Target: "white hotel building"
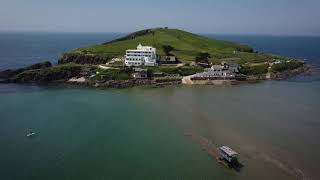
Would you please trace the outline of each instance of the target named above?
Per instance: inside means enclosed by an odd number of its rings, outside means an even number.
[[[157,65],[156,58],[157,60],[156,52],[156,48],[154,48],[150,46],[142,46],[140,43],[135,50],[130,50],[130,49],[126,51],[125,60],[125,65],[128,66],[139,66],[143,65],[148,66],[153,66]]]

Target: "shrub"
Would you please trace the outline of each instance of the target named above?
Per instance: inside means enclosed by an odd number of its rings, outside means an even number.
[[[269,65],[267,64],[262,64],[258,65],[245,65],[241,67],[240,72],[241,74],[248,75],[256,75],[265,74],[269,71],[268,70]]]
[[[187,76],[195,74],[201,72],[203,72],[203,68],[199,67],[194,67],[188,66],[190,67],[183,67],[179,68],[179,74],[182,76]]]

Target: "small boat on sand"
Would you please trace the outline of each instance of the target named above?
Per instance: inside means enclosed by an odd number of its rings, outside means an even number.
[[[223,146],[219,148],[220,153],[223,159],[224,159],[230,163],[232,163],[238,161],[238,153],[231,149],[231,148],[227,146]]]
[[[244,166],[238,160],[238,153],[231,149],[231,148],[227,146],[223,146],[219,148],[219,150],[221,157],[220,156],[219,161],[228,167],[231,168],[235,169],[236,171],[240,171],[240,169]]]

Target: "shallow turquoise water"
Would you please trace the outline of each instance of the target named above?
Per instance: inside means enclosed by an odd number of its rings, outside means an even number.
[[[0,140],[1,147],[0,152],[0,175],[1,179],[141,179],[195,179],[199,177],[213,178],[218,177],[227,177],[228,173],[224,174],[211,159],[201,152],[199,148],[177,130],[171,117],[162,108],[158,108],[148,101],[150,97],[143,97],[130,91],[116,90],[101,91],[91,90],[61,89],[43,89],[39,91],[18,91],[0,94],[1,103]],[[35,138],[27,138],[26,134],[30,129],[38,133]]]
[[[290,172],[280,168],[281,163],[291,168],[301,169],[308,177],[319,177],[316,167],[320,157],[317,153],[319,149],[320,127],[319,114],[319,98],[320,83],[278,82],[265,82],[265,83],[224,87],[170,87],[157,89],[139,88],[119,90],[65,89],[56,88],[8,85],[1,85],[0,102],[1,119],[0,124],[0,166],[2,179],[192,179],[254,179],[258,178],[267,179],[273,178],[292,179]],[[235,173],[223,167],[201,150],[198,144],[184,134],[191,131],[208,139],[218,146],[226,143],[241,153],[241,158],[246,166],[240,173]],[[26,135],[31,129],[38,133],[35,138],[27,138]]]

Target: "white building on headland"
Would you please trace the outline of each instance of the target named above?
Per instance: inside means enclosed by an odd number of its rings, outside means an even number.
[[[141,65],[149,66],[153,66],[157,65],[156,58],[157,60],[156,50],[157,49],[150,46],[142,46],[140,43],[137,47],[137,49],[130,49],[126,51],[125,60],[125,65],[128,66],[143,66]]]
[[[194,77],[196,79],[213,79],[211,80],[218,79],[216,80],[225,79],[235,79],[236,75],[239,71],[238,66],[233,64],[229,64],[225,62],[222,62],[221,65],[212,65],[212,67],[210,68],[205,69],[205,72],[195,74]]]

